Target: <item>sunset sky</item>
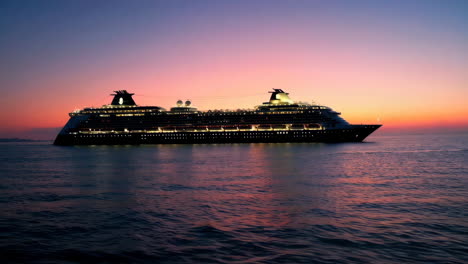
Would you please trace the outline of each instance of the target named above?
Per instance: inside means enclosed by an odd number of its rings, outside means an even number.
[[[324,0],[258,1],[185,0],[157,1],[58,1],[15,1],[0,1],[0,137],[12,137],[63,126],[74,109],[111,103],[111,91],[125,89],[136,94],[134,98],[138,105],[156,105],[169,108],[179,99],[189,99],[201,110],[251,108],[268,100],[271,88],[280,88],[288,92],[293,100],[320,103],[341,112],[350,123],[383,123],[383,130],[448,128],[468,130],[468,1],[456,0],[328,1]]]

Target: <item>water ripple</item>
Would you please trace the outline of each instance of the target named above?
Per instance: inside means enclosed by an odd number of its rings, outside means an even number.
[[[109,147],[55,147],[44,143],[24,144],[1,144],[0,159],[0,251],[4,263],[384,263],[468,263],[468,223],[468,165],[465,154],[468,149],[462,137],[410,137],[381,137],[368,144],[267,144],[143,146]]]

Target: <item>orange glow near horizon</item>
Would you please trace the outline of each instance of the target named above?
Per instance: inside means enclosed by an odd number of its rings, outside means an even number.
[[[27,93],[19,95],[25,97],[23,107],[16,107],[16,101],[4,101],[3,105],[15,109],[15,116],[1,114],[2,129],[15,131],[36,128],[61,127],[67,122],[69,112],[91,106],[97,107],[110,103],[112,98],[109,94],[114,90],[125,89],[136,94],[134,98],[138,105],[155,105],[167,108],[173,107],[178,99],[190,99],[194,105],[201,110],[251,108],[269,100],[268,92],[273,87],[281,88],[290,93],[290,97],[296,101],[313,102],[331,107],[337,111],[342,112],[342,117],[351,123],[358,124],[364,123],[383,124],[385,128],[426,127],[432,128],[440,125],[454,127],[468,127],[468,109],[465,105],[464,99],[455,92],[446,91],[442,88],[445,82],[430,85],[424,81],[402,85],[406,80],[392,80],[391,84],[375,88],[381,83],[386,83],[385,79],[380,80],[370,79],[359,74],[343,76],[343,80],[328,78],[326,73],[309,81],[306,76],[302,76],[297,73],[284,72],[279,80],[268,76],[279,76],[281,68],[268,68],[262,65],[244,72],[240,67],[234,71],[229,64],[226,70],[219,66],[216,73],[211,73],[207,65],[205,74],[180,71],[176,68],[168,72],[160,79],[144,78],[144,74],[151,77],[150,73],[118,72],[114,75],[109,72],[100,79],[87,82],[76,79],[46,80],[33,84],[39,87],[46,87],[54,92],[32,96]],[[410,89],[412,85],[434,91],[433,93],[424,93]],[[128,78],[107,78],[105,76],[125,76]],[[354,83],[348,80],[354,78]],[[67,90],[61,90],[65,85]],[[184,76],[180,80],[177,76]],[[393,84],[396,88],[392,89]]]
[[[145,79],[135,75],[125,81],[104,78],[87,84],[88,89],[81,89],[83,83],[76,80],[63,80],[40,83],[42,87],[53,88],[53,94],[39,94],[33,97],[23,93],[28,102],[17,108],[14,101],[1,102],[5,106],[16,111],[14,115],[0,115],[3,131],[18,131],[39,128],[62,127],[68,120],[68,113],[76,109],[93,106],[97,107],[109,103],[112,98],[109,94],[114,90],[125,89],[135,93],[134,100],[140,105],[155,105],[167,108],[173,107],[178,99],[190,99],[194,105],[201,110],[251,108],[269,100],[268,92],[273,87],[281,88],[289,92],[292,99],[297,101],[314,102],[331,107],[340,112],[347,121],[354,124],[368,123],[373,124],[379,123],[384,125],[383,129],[396,128],[431,128],[441,126],[456,128],[468,127],[468,109],[465,105],[464,98],[444,91],[435,86],[426,89],[439,92],[431,94],[420,94],[416,92],[403,92],[411,87],[392,89],[383,87],[373,90],[366,87],[374,87],[374,83],[366,84],[364,78],[355,82],[364,84],[359,87],[349,87],[348,81],[329,80],[319,79],[309,82],[304,77],[284,74],[282,80],[278,81],[266,78],[268,69],[261,67],[244,77],[239,69],[238,73],[225,71],[211,75],[210,71],[203,75],[190,75],[186,72],[179,72],[180,76],[185,76],[185,79],[177,79],[174,73],[166,75],[164,80]],[[59,90],[64,86],[68,86],[68,90]],[[233,80],[228,80],[229,75],[234,76]],[[332,87],[326,90],[318,87]],[[272,68],[272,76],[277,75]],[[259,81],[255,76],[263,76]],[[348,89],[340,89],[348,84]],[[166,88],[152,89],[157,86]],[[103,87],[113,87],[107,90]],[[136,87],[132,89],[132,82]]]

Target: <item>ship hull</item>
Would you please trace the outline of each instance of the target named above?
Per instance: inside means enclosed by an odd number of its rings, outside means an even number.
[[[127,133],[123,132],[119,133],[79,133],[59,134],[54,142],[55,145],[128,145],[151,144],[201,144],[224,143],[270,143],[293,142],[361,142],[382,125],[353,125],[347,128],[340,129],[300,130],[291,130],[237,131],[177,132]]]

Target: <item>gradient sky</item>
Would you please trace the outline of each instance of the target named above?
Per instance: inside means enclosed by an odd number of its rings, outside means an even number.
[[[68,113],[77,108],[107,104],[113,99],[108,95],[114,90],[123,89],[136,93],[135,100],[139,105],[156,105],[168,108],[174,105],[177,99],[190,99],[200,110],[250,108],[269,99],[267,92],[273,87],[285,89],[294,100],[321,103],[343,113],[343,117],[352,123],[383,123],[385,129],[449,127],[454,129],[468,127],[468,0],[342,1],[312,0],[270,1],[178,1],[83,1],[27,1],[0,1],[0,85],[2,93],[0,100],[0,137],[8,137],[36,129],[62,127],[68,119]]]

